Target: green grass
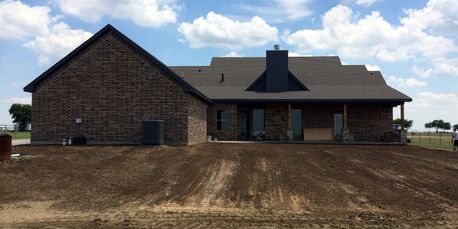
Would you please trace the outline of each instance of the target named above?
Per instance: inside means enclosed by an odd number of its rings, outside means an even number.
[[[12,136],[12,139],[30,139],[30,132],[8,132],[6,133]]]
[[[433,144],[425,142],[413,142],[409,144],[412,145],[428,148],[433,149],[438,149],[442,150],[453,151],[453,146],[450,142],[450,144]]]
[[[417,133],[413,134],[409,133],[408,137],[411,141],[411,145],[434,149],[438,149],[450,151],[453,151],[453,145],[451,141],[451,133]]]

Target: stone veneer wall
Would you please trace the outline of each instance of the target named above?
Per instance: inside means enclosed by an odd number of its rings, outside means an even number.
[[[195,126],[201,117],[192,117],[188,119],[188,101],[193,101],[172,78],[168,76],[152,62],[139,54],[115,35],[107,33],[68,63],[38,84],[32,96],[32,143],[61,143],[63,138],[67,138],[76,134],[75,117],[82,117],[80,132],[87,137],[89,144],[136,144],[142,142],[142,121],[160,119],[166,121],[165,144],[187,144],[189,134],[193,135],[189,138],[193,142],[203,140],[202,130],[188,134],[188,121],[192,121],[191,126]],[[190,110],[198,109],[191,104]],[[197,116],[203,116],[202,112]]]
[[[288,120],[288,104],[270,104],[265,106],[265,124],[266,140],[278,140],[282,141],[287,140]]]

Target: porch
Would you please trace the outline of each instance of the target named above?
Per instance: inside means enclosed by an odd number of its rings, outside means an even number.
[[[270,141],[319,143],[360,142],[381,142],[382,136],[387,133],[393,131],[393,107],[401,105],[401,116],[404,116],[404,104],[389,104],[385,103],[375,104],[349,103],[316,104],[310,103],[220,103],[210,107],[208,115],[208,134],[219,141]]]

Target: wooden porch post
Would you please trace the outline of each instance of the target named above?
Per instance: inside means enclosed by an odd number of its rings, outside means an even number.
[[[405,124],[404,123],[404,102],[403,104],[402,102],[400,111],[401,115],[401,131],[405,130],[404,129]]]
[[[347,104],[344,104],[343,111],[343,116],[344,126],[343,124],[344,129],[348,129],[347,109]]]
[[[292,127],[292,115],[291,104],[288,104],[288,129],[291,129]]]

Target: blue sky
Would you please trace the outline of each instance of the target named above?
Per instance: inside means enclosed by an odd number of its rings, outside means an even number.
[[[274,44],[280,44],[283,49],[288,49],[291,55],[339,55],[344,64],[365,64],[370,70],[381,69],[386,81],[392,86],[412,97],[415,101],[406,105],[406,118],[414,120],[414,129],[421,130],[424,123],[436,119],[442,119],[458,125],[458,0],[268,0],[248,1],[234,0],[226,1],[204,0],[196,1],[174,0],[43,0],[21,1],[5,0],[0,2],[0,124],[11,124],[11,119],[8,113],[9,106],[14,102],[30,103],[30,94],[22,91],[23,87],[104,26],[109,23],[168,65],[208,65],[212,56],[265,56],[265,49],[271,49]],[[399,117],[399,111],[395,110],[394,115]]]

